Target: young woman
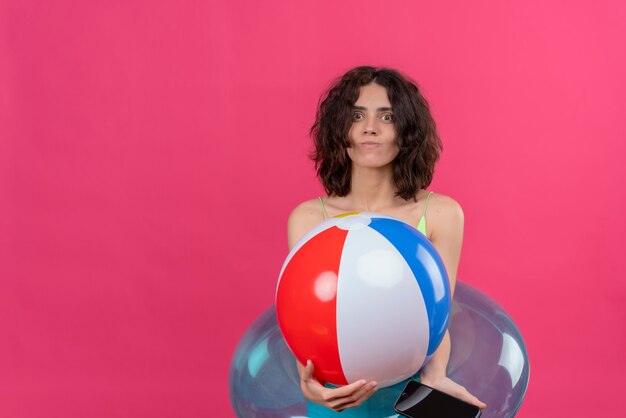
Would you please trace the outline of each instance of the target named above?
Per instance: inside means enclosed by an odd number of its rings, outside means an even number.
[[[310,229],[327,218],[348,212],[378,212],[392,216],[416,227],[429,238],[438,251],[445,265],[453,293],[462,245],[464,215],[460,205],[450,197],[427,191],[442,147],[427,103],[413,82],[392,69],[363,66],[351,70],[337,80],[321,101],[311,133],[316,147],[312,156],[327,195],[302,203],[293,210],[288,221],[289,249]],[[329,417],[346,410],[338,416],[380,417],[394,416],[392,405],[406,382],[377,390],[377,382],[360,381],[341,387],[320,384],[313,376],[314,364],[309,360],[306,365],[298,363],[302,391],[309,404],[309,416]],[[431,359],[413,379],[483,408],[486,405],[445,375],[450,352],[451,342],[447,331],[443,341]]]

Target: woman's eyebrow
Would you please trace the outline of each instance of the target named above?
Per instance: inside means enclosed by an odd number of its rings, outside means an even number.
[[[379,111],[390,111],[393,109],[390,107],[380,107],[376,110]],[[365,110],[367,110],[367,107],[363,106],[358,106],[354,105],[353,107],[352,105],[352,109]]]

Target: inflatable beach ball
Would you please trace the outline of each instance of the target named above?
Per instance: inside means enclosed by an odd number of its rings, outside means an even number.
[[[315,376],[320,382],[343,385],[362,379],[378,381],[379,387],[389,386],[412,376],[424,365],[442,341],[449,319],[451,301],[448,278],[442,260],[429,240],[413,227],[401,221],[376,213],[364,212],[350,214],[326,220],[307,233],[294,247],[283,264],[276,291],[276,311],[278,324],[288,346],[298,360],[304,365],[309,358],[315,365]]]

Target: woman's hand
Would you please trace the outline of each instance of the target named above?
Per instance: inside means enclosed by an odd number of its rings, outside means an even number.
[[[324,406],[333,410],[339,412],[347,408],[356,407],[360,405],[374,393],[377,387],[377,383],[360,380],[351,384],[337,388],[327,388],[320,384],[318,380],[313,377],[314,365],[310,359],[305,367],[298,363],[298,368],[301,373],[301,389],[306,399]]]
[[[420,382],[426,385],[460,399],[464,401],[479,407],[480,409],[484,409],[487,405],[466,390],[467,389],[452,380],[446,376],[442,376],[434,378],[421,374],[420,378]]]

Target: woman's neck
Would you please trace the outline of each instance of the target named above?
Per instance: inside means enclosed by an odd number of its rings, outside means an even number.
[[[399,198],[395,195],[396,190],[394,186],[393,179],[392,166],[390,165],[380,168],[373,168],[353,166],[351,176],[351,191],[346,197],[347,202],[355,211],[376,211],[396,205]]]

